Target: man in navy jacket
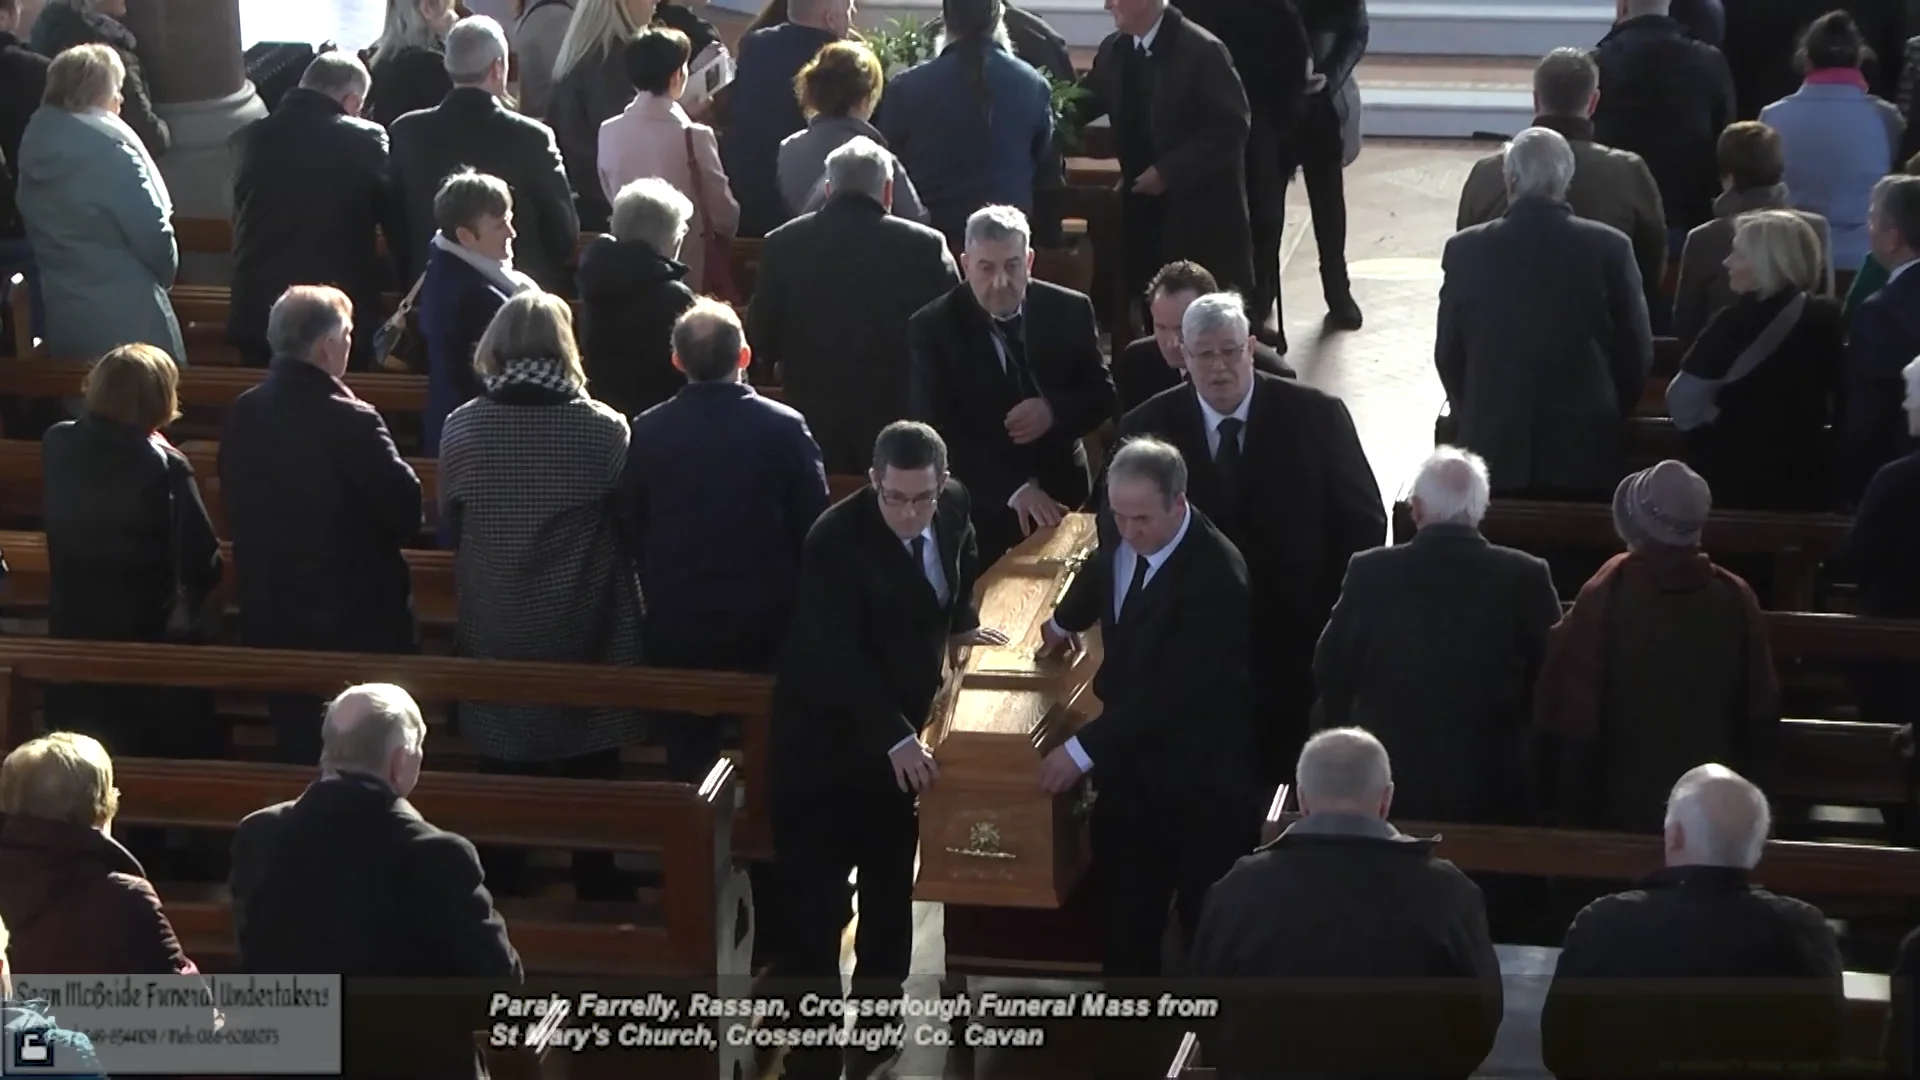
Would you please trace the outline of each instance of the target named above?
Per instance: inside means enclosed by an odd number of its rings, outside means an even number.
[[[619,498],[631,534],[646,608],[642,645],[647,662],[660,667],[761,672],[771,671],[796,601],[801,547],[810,528],[827,505],[827,485],[820,450],[798,411],[760,396],[739,378],[752,359],[740,321],[729,306],[703,297],[676,321],[672,334],[673,362],[689,381],[673,398],[635,417]],[[711,717],[673,717],[665,728],[670,777],[696,782],[720,754],[720,727]]]
[[[1912,446],[1903,411],[1903,368],[1920,354],[1920,274],[1913,270],[1920,258],[1920,177],[1895,176],[1882,179],[1871,194],[1869,233],[1872,256],[1890,271],[1889,283],[1862,303],[1855,313],[1843,367],[1840,408],[1835,429],[1838,470],[1836,497],[1841,506],[1858,502],[1867,483],[1881,466],[1903,454]]]

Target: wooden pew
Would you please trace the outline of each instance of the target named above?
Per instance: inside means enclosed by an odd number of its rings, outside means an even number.
[[[657,910],[612,903],[504,898],[498,904],[531,973],[562,975],[749,975],[746,953],[735,942],[751,933],[752,901],[743,872],[732,868],[732,819],[739,781],[733,763],[721,758],[700,785],[507,777],[425,771],[409,800],[433,823],[487,846],[660,853],[666,889]],[[129,758],[115,760],[116,785],[122,793],[118,821],[128,824],[226,832],[255,809],[297,797],[314,778],[315,770],[296,766]],[[166,908],[189,956],[232,966],[234,945],[231,900],[222,886],[174,891],[160,885]]]
[[[1821,565],[1843,550],[1853,519],[1833,514],[1785,514],[1742,511],[1713,511],[1703,533],[1703,548],[1715,556],[1758,556],[1773,559],[1776,606],[1789,610],[1811,611],[1816,608],[1816,578]],[[1612,553],[1624,550],[1608,504],[1537,501],[1507,498],[1492,501],[1481,524],[1481,532],[1492,542],[1536,553],[1573,550],[1585,553]],[[1393,536],[1396,543],[1409,541],[1415,532],[1408,503],[1396,503],[1393,513]]]
[[[763,860],[772,856],[768,817],[771,678],[735,673],[402,655],[309,652],[226,647],[59,640],[0,635],[0,748],[11,748],[40,734],[31,691],[55,682],[184,687],[234,694],[294,693],[330,696],[361,682],[390,682],[403,687],[424,705],[482,701],[502,704],[565,707],[619,707],[710,716],[743,716],[740,768],[745,791],[734,826],[734,848],[742,859]]]
[[[10,572],[0,580],[0,607],[17,616],[40,612],[47,604],[49,565],[45,534],[37,532],[0,531],[0,555],[4,555]],[[425,549],[403,549],[410,570],[415,615],[424,627],[449,632],[457,621],[457,589],[452,551]],[[220,552],[228,568],[217,590],[229,615],[238,611],[232,544],[223,541]]]

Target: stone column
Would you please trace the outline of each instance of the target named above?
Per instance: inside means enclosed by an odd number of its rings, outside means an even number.
[[[126,23],[138,40],[141,59],[159,114],[171,127],[171,148],[158,160],[179,216],[230,218],[233,161],[228,141],[235,130],[267,113],[246,76],[241,46],[239,0],[129,0]],[[225,284],[225,268],[203,257],[184,258],[181,280]]]

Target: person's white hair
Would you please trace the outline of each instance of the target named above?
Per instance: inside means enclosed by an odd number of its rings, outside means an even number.
[[[880,200],[892,176],[894,159],[890,151],[871,138],[863,135],[852,138],[829,153],[825,159],[825,177],[830,194],[854,193]]]
[[[328,704],[322,729],[321,769],[330,772],[352,772],[384,777],[394,751],[404,749],[416,752],[422,750],[427,729],[416,701],[404,689],[391,684],[371,683],[350,687]]]
[[[1664,820],[1669,828],[1678,823],[1684,833],[1684,845],[1678,853],[1669,852],[1669,862],[1678,865],[1699,865],[1752,869],[1762,858],[1771,822],[1767,798],[1756,785],[1723,765],[1709,764],[1696,767],[1682,776],[1671,791]]]
[[[1539,196],[1563,201],[1574,174],[1575,158],[1571,146],[1563,135],[1548,128],[1530,127],[1516,135],[1503,149],[1503,174],[1514,197]]]
[[[552,79],[557,83],[588,57],[612,54],[623,48],[642,28],[629,14],[626,0],[578,0],[558,50],[552,72]],[[626,86],[623,75],[621,85]]]
[[[387,0],[383,30],[373,46],[372,63],[379,64],[407,48],[437,49],[442,46],[440,35],[421,11],[419,0]]]
[[[1303,806],[1310,813],[1320,808],[1364,808],[1376,806],[1392,785],[1390,759],[1384,746],[1371,732],[1355,727],[1322,730],[1307,741],[1296,764],[1296,777]]]
[[[1216,292],[1197,297],[1185,310],[1181,319],[1181,337],[1183,341],[1194,341],[1199,335],[1227,329],[1244,341],[1250,333],[1250,323],[1242,299],[1236,294],[1228,292]]]
[[[1026,215],[1016,207],[1004,205],[987,205],[973,212],[967,220],[964,232],[964,246],[971,247],[980,242],[1000,242],[1017,239],[1025,246],[1030,246],[1031,229]]]
[[[1478,526],[1487,512],[1490,502],[1490,475],[1484,459],[1469,451],[1444,445],[1438,447],[1421,465],[1414,479],[1411,495],[1421,502],[1422,524],[1450,524]]]
[[[1760,210],[1741,214],[1736,218],[1733,245],[1746,260],[1759,295],[1769,298],[1789,289],[1810,293],[1820,285],[1824,276],[1824,259],[1817,233],[1799,214],[1783,210]]]
[[[612,201],[609,229],[616,240],[643,242],[664,258],[676,259],[689,229],[694,209],[690,200],[671,183],[659,177],[647,177],[630,182],[621,188]]]
[[[481,83],[486,79],[495,63],[505,63],[509,52],[508,41],[503,29],[497,21],[487,16],[471,16],[458,21],[448,33],[445,41],[444,68],[452,82],[458,86],[469,86]]]

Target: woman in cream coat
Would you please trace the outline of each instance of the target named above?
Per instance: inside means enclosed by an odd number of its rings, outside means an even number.
[[[676,30],[654,27],[639,34],[626,48],[627,72],[638,93],[625,111],[602,124],[599,133],[598,170],[601,187],[609,201],[625,184],[647,177],[658,177],[670,183],[691,201],[695,209],[680,255],[689,270],[684,282],[695,294],[705,292],[705,235],[730,238],[738,231],[739,209],[720,159],[716,135],[710,126],[693,122],[675,101],[685,84],[690,47],[688,38]]]

